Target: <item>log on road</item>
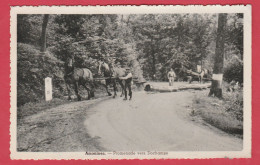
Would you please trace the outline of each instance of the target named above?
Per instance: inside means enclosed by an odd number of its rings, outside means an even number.
[[[179,91],[192,89],[195,90],[201,90],[206,89],[210,87],[210,84],[209,83],[205,84],[187,84],[179,85],[179,84],[175,86],[165,86],[158,84],[159,85],[147,83],[145,85],[145,91],[149,91],[164,92],[175,92]]]

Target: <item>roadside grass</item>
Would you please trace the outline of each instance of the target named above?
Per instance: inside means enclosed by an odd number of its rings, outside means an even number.
[[[19,120],[27,116],[29,116],[40,112],[47,109],[55,107],[62,104],[68,103],[69,101],[65,99],[55,98],[50,101],[40,100],[42,101],[34,102],[30,102],[23,105],[17,108],[17,119]]]
[[[197,116],[203,119],[203,121],[225,132],[236,135],[242,138],[243,134],[243,93],[242,89],[241,89],[234,92],[227,92],[223,89],[223,99],[219,99],[214,97],[207,97],[208,91],[209,90],[201,92],[196,95],[193,101],[193,111],[192,115]]]
[[[19,120],[27,116],[33,115],[45,110],[56,107],[63,104],[67,104],[74,101],[77,101],[77,99],[75,95],[72,95],[72,99],[71,101],[67,100],[67,97],[59,98],[54,98],[50,101],[41,100],[36,102],[29,102],[23,105],[18,107],[17,110],[17,120]],[[99,98],[104,97],[104,94],[102,92],[98,91],[99,92],[95,93],[95,98]],[[82,97],[82,100],[86,100],[87,96],[81,91],[80,93]]]
[[[72,102],[66,99],[68,98],[64,97],[59,97],[61,98],[54,98],[50,101],[41,100],[39,101],[33,102],[29,102],[25,104],[18,107],[17,110],[17,119],[18,121],[27,116],[33,115],[45,110],[56,107],[60,105],[69,103]],[[98,98],[107,97],[108,97],[106,92],[104,88],[99,86],[95,90],[95,95],[94,99]],[[82,100],[86,100],[87,98],[87,91],[83,88],[81,86],[79,92],[82,97]],[[77,101],[77,99],[75,95],[72,95],[72,101]],[[121,93],[121,89],[122,88],[118,87],[119,90],[117,91],[118,95],[118,97]],[[138,91],[138,90],[134,85],[133,87],[133,91]],[[113,91],[112,87],[108,87],[111,89],[109,89],[113,96]],[[73,93],[73,90],[72,91]]]

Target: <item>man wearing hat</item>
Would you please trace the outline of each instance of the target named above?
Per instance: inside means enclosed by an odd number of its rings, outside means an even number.
[[[127,87],[129,91],[129,98],[130,96],[129,100],[131,100],[132,96],[131,86],[132,84],[132,74],[129,67],[124,68],[126,69],[126,75],[125,77],[121,77],[119,78],[125,82],[123,82],[124,84],[124,90],[125,96],[124,100],[127,100]]]

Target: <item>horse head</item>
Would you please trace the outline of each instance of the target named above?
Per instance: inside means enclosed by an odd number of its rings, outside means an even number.
[[[68,57],[65,63],[65,68],[67,73],[69,73],[73,71],[74,69],[74,58],[72,57]]]
[[[102,73],[102,66],[103,64],[102,63],[104,62],[100,61],[98,63],[98,75],[101,75]]]
[[[105,73],[109,72],[109,68],[108,64],[102,61],[99,61],[98,72],[99,75],[103,74],[101,73],[107,74]]]

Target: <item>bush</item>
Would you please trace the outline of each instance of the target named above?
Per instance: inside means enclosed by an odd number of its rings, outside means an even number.
[[[62,65],[61,61],[57,60],[52,54],[48,52],[42,56],[39,50],[33,46],[25,44],[18,43],[17,52],[18,61],[17,64],[17,102],[18,106],[22,105],[28,102],[33,102],[38,101],[44,99],[44,80],[47,76],[52,78],[53,90],[55,96],[60,96],[63,88],[64,88],[63,72]]]
[[[224,73],[223,78],[224,76],[224,81],[231,82],[233,79],[235,82],[239,82],[241,85],[243,82],[243,61],[238,58],[237,56],[233,56],[231,59],[227,60],[224,68]]]
[[[233,134],[243,135],[243,88],[236,89],[234,92],[227,92],[225,88],[229,85],[225,82],[224,81],[223,94],[223,99],[219,99],[215,97],[208,97],[207,95],[208,91],[205,91],[205,93],[198,93],[196,97],[193,99],[193,103],[194,111],[193,115],[197,115],[201,117],[203,120],[211,125],[216,127],[226,132]]]
[[[233,92],[224,92],[223,97],[223,98],[225,102],[224,107],[225,111],[229,113],[235,118],[240,121],[243,121],[243,89],[241,88],[239,89],[237,89]]]

